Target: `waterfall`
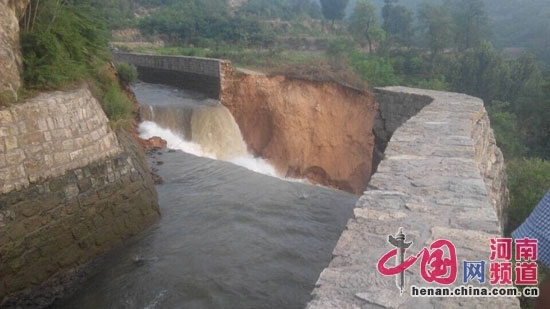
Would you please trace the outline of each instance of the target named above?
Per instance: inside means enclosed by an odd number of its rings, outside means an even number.
[[[221,160],[227,161],[248,155],[247,154],[246,146],[238,126],[228,109],[224,106],[220,104],[214,107],[205,107],[194,111],[191,120],[192,141],[200,145],[205,152],[212,154],[217,158]]]
[[[157,105],[159,106],[149,105],[142,108],[141,113],[142,119],[155,122],[162,125],[162,127],[170,130],[176,134],[186,139],[191,139],[191,127],[190,129],[191,117],[193,112],[193,108],[184,105],[180,107]]]
[[[166,140],[168,148],[180,150],[199,156],[231,162],[257,172],[268,175],[278,177],[273,167],[263,159],[254,157],[247,152],[247,148],[237,124],[228,109],[215,100],[209,99],[195,99],[191,104],[188,99],[177,104],[162,102],[141,102],[139,89],[134,89],[139,100],[142,105],[141,116],[144,121],[138,127],[140,137],[147,139],[157,135]],[[169,96],[174,94],[168,92]],[[169,101],[174,101],[171,97]]]

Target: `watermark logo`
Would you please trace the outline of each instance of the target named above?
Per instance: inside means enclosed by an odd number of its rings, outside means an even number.
[[[411,296],[432,296],[428,293],[438,289],[442,289],[436,296],[521,296],[521,291],[512,285],[536,286],[538,282],[537,273],[537,240],[528,238],[518,239],[514,242],[512,238],[491,238],[489,244],[491,252],[488,260],[469,261],[464,259],[461,264],[463,273],[461,280],[462,286],[457,288],[447,287],[457,281],[459,266],[456,249],[452,241],[445,239],[437,239],[428,246],[421,249],[418,254],[406,256],[407,250],[413,245],[413,241],[407,241],[407,236],[403,233],[403,228],[399,228],[396,235],[388,235],[388,242],[393,248],[386,253],[378,260],[377,269],[380,274],[387,276],[395,276],[397,288],[402,296],[405,289],[405,271],[411,267],[420,259],[420,274],[425,283],[435,283],[445,286],[444,288],[422,287],[411,286]],[[488,283],[494,287],[478,287],[466,284],[476,283],[481,286]],[[538,289],[533,287],[531,294],[526,296],[536,296]],[[395,266],[391,266],[393,260]],[[416,293],[420,295],[412,295]]]
[[[404,281],[405,271],[415,264],[418,259],[421,258],[420,264],[421,276],[425,281],[430,283],[434,282],[445,285],[451,284],[455,282],[457,275],[457,270],[456,249],[453,243],[444,239],[440,239],[433,242],[429,247],[425,247],[416,255],[411,255],[405,259],[406,250],[413,242],[405,242],[406,235],[402,233],[404,228],[400,228],[396,236],[388,235],[388,241],[391,245],[396,247],[385,254],[378,260],[377,267],[380,274],[387,276],[398,276],[396,282],[400,293],[403,294],[404,288]],[[387,262],[393,258],[397,258],[395,267],[390,267],[386,266]]]
[[[536,262],[538,253],[537,248],[538,243],[537,239],[531,239],[529,238],[517,239],[514,243],[512,238],[495,238],[490,240],[490,244],[491,254],[489,258],[490,262],[489,271],[491,285],[511,285],[514,283],[517,285],[538,285],[538,280],[537,275],[538,265]],[[515,251],[514,257],[515,265],[515,276],[513,276],[512,249],[513,244]]]

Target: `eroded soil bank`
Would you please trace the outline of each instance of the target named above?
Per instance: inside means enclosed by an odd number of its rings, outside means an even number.
[[[258,74],[241,74],[231,77],[231,86],[223,87],[222,103],[230,110],[239,126],[250,152],[267,160],[282,174],[288,177],[305,177],[314,183],[326,185],[357,194],[362,194],[370,178],[374,143],[373,122],[378,107],[371,93],[351,88],[332,82],[316,81],[279,76],[269,76]]]

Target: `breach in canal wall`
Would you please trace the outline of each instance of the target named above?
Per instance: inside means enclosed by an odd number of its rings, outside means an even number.
[[[365,97],[357,103],[373,111],[365,122],[375,122],[366,134],[364,142],[351,144],[372,146],[362,152],[369,162],[364,169],[375,172],[357,204],[354,213],[333,252],[334,258],[328,267],[321,273],[308,308],[364,308],[453,307],[460,303],[469,307],[519,307],[517,298],[410,298],[407,287],[428,285],[421,278],[418,264],[406,271],[403,296],[399,296],[394,277],[385,277],[377,272],[377,261],[392,248],[388,242],[388,235],[395,235],[401,226],[412,245],[406,254],[417,254],[437,239],[448,239],[456,245],[458,269],[456,284],[462,282],[462,260],[473,261],[488,260],[490,255],[490,239],[500,236],[506,220],[504,216],[508,198],[503,157],[496,144],[483,103],[480,99],[462,94],[397,87],[375,89],[376,103],[369,99],[372,95],[367,92],[360,94]],[[295,85],[301,84],[301,89],[317,88],[304,80],[287,81],[286,77],[255,74],[236,75],[228,62],[213,60],[212,73],[218,78],[215,84],[219,92],[217,98],[233,112],[244,136],[255,136],[253,119],[246,120],[243,115],[261,115],[262,119],[272,119],[274,111],[281,110],[281,115],[287,114],[285,108],[294,107],[293,98],[317,98],[313,101],[300,104],[304,117],[288,117],[284,120],[299,128],[298,132],[310,132],[302,126],[317,128],[311,132],[319,132],[320,115],[334,99],[324,102],[322,96],[311,96],[311,90],[296,92]],[[175,66],[176,57],[157,56],[155,62],[147,56],[143,56],[150,67],[163,70]],[[273,126],[263,130],[269,138],[258,141],[272,143],[276,142]],[[323,144],[315,144],[311,138],[302,138],[301,142],[322,152]],[[199,58],[193,72],[211,72]],[[273,158],[291,160],[296,156],[285,150]],[[333,168],[347,159],[341,156],[328,166]],[[322,87],[332,90],[343,86],[328,83]],[[279,81],[283,88],[274,84],[266,87],[270,80]],[[326,122],[333,126],[330,133],[340,129],[334,122]],[[328,139],[327,146],[343,139]],[[134,65],[145,66],[143,62],[131,60]],[[329,168],[321,168],[327,176]],[[240,96],[241,92],[255,95]],[[341,126],[350,127],[349,121]],[[188,57],[183,63],[194,60]]]

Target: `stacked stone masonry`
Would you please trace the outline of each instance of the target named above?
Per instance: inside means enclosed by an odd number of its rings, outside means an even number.
[[[133,53],[124,53],[118,52],[113,54],[115,61],[129,63],[136,66],[168,70],[204,75],[220,78],[220,64],[228,61],[218,59],[184,56],[167,56]]]
[[[137,67],[140,79],[147,82],[165,84],[181,88],[198,91],[213,99],[220,99],[224,87],[222,84],[227,77],[224,73],[230,65],[229,61],[219,59],[195,57],[183,56],[165,56],[146,54],[114,52],[113,56],[114,60],[119,63],[123,62],[131,64]]]
[[[67,92],[44,93],[24,104],[18,104],[6,109],[0,109],[0,193],[6,194],[14,190],[20,190],[42,179],[63,175],[66,170],[82,167],[99,159],[120,153],[121,149],[114,134],[108,125],[108,121],[99,104],[85,87],[80,89]]]
[[[473,261],[490,260],[490,238],[500,237],[502,232],[499,217],[505,206],[507,195],[504,179],[505,175],[502,155],[496,146],[486,113],[481,100],[467,95],[397,87],[389,87],[377,91],[377,98],[381,106],[388,105],[398,106],[403,103],[430,97],[432,101],[419,111],[412,110],[411,118],[394,131],[384,153],[384,158],[380,163],[366,190],[354,209],[354,218],[350,219],[333,252],[334,257],[329,266],[321,273],[307,308],[519,308],[518,298],[414,298],[409,295],[411,285],[441,287],[440,285],[427,283],[421,279],[419,260],[405,272],[405,292],[401,297],[394,277],[385,277],[377,272],[377,261],[393,247],[388,242],[388,235],[395,235],[401,226],[412,245],[407,251],[407,256],[416,254],[437,239],[449,239],[456,247],[459,265],[457,279],[451,287],[461,284],[463,274],[461,265],[463,260]],[[485,287],[490,282],[487,276]]]
[[[144,155],[128,132],[116,134],[108,126],[108,121],[99,104],[85,87],[74,91],[42,94],[29,102],[0,111],[2,127],[2,171],[9,171],[0,178],[5,193],[0,194],[0,307],[43,307],[56,297],[63,294],[65,283],[71,284],[70,273],[112,247],[154,223],[159,217],[156,190]]]

